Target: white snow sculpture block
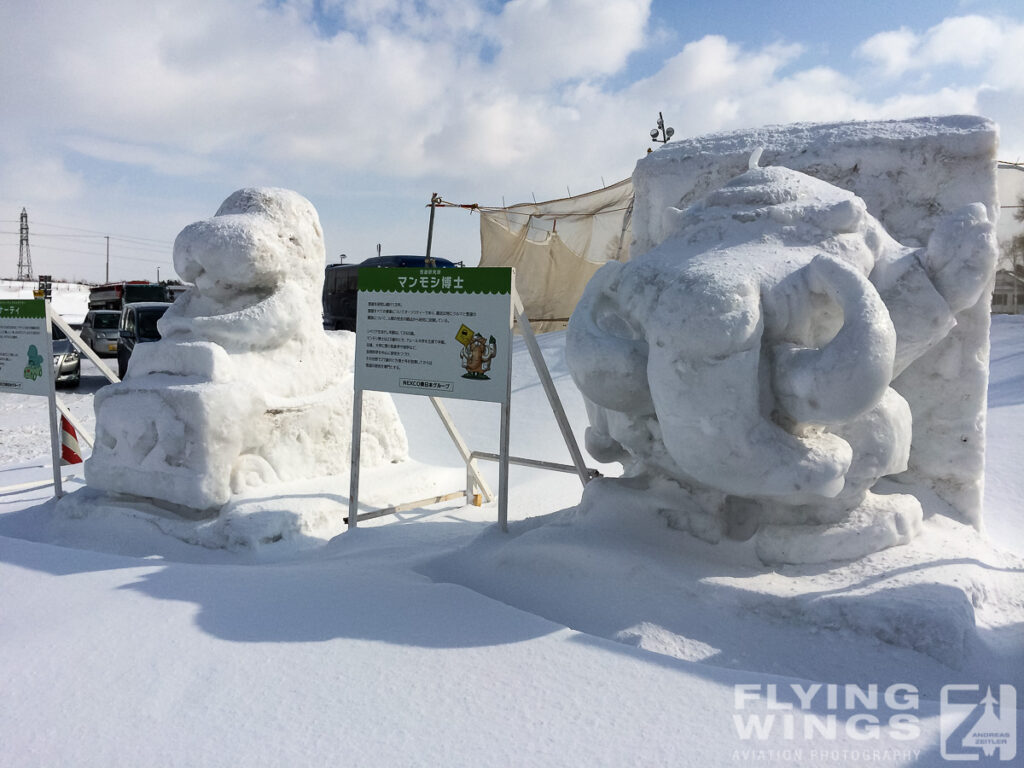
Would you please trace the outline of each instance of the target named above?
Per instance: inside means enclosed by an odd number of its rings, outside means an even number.
[[[762,146],[761,165],[789,167],[852,192],[863,200],[868,210],[897,241],[910,246],[926,246],[942,218],[970,203],[982,202],[991,221],[998,215],[996,171],[997,127],[978,116],[949,116],[890,121],[776,126],[712,135],[671,143],[639,161],[634,173],[633,253],[644,253],[664,240],[671,226],[671,208],[683,209],[746,169],[751,152]],[[974,304],[956,309],[951,333],[897,377],[892,386],[909,402],[915,425],[908,470],[899,479],[908,484],[930,488],[951,505],[960,520],[980,529],[983,486],[985,402],[987,394],[990,300],[986,289]],[[978,268],[990,268],[984,257],[978,254]]]
[[[349,467],[352,418],[354,335],[324,333],[320,309],[325,253],[318,215],[309,200],[283,189],[251,188],[231,194],[214,217],[185,227],[174,244],[176,272],[194,285],[181,295],[158,322],[162,340],[136,346],[124,382],[100,389],[95,398],[97,438],[92,457],[85,463],[87,484],[109,492],[136,495],[188,511],[208,513],[223,506],[231,497],[278,483],[342,473]],[[389,395],[367,391],[364,395],[362,462],[369,465],[407,458],[407,439]]]
[[[713,542],[725,533],[741,538],[757,533],[757,551],[763,561],[796,563],[853,558],[911,539],[921,525],[921,504],[911,493],[881,495],[872,491],[880,478],[904,473],[934,487],[971,523],[979,520],[987,350],[987,301],[995,265],[995,131],[989,123],[969,117],[942,121],[783,128],[685,142],[659,151],[637,164],[634,260],[603,267],[592,279],[570,321],[566,357],[592,417],[586,445],[598,460],[621,460],[633,486],[663,488],[669,478],[679,489],[664,511],[675,524]],[[861,185],[893,220],[918,227],[903,245],[891,236],[862,197],[834,182]],[[950,156],[959,158],[965,189],[940,188]],[[760,143],[768,167],[744,169]],[[815,175],[791,170],[793,157]],[[912,212],[930,210],[927,227]]]

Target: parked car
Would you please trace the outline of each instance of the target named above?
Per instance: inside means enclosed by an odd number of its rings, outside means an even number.
[[[123,379],[127,371],[130,357],[137,344],[160,340],[157,322],[171,304],[166,302],[138,302],[124,305],[120,316],[117,346],[118,376]]]
[[[55,386],[65,386],[73,388],[79,386],[81,374],[81,363],[79,353],[70,340],[61,329],[54,325],[52,329],[52,344]]]
[[[365,267],[450,268],[458,266],[449,260],[440,258],[432,258],[429,265],[425,256],[407,255],[386,255],[369,258],[358,264],[335,264],[326,266],[322,299],[323,323],[325,330],[344,330],[355,331],[356,325],[358,282],[358,269]]]
[[[119,323],[121,312],[114,310],[89,310],[86,315],[79,332],[82,339],[96,353],[101,356],[111,356],[116,355]]]

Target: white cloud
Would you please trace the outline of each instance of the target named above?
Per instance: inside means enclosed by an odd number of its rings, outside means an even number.
[[[895,78],[911,72],[922,71],[944,66],[954,66],[966,69],[985,70],[990,69],[1003,59],[1008,48],[1016,39],[1019,43],[1022,25],[1016,22],[973,15],[946,19],[919,35],[905,28],[877,33],[858,47],[857,54],[876,66],[888,77]]]
[[[70,136],[64,143],[69,149],[92,158],[127,165],[134,165],[147,168],[159,174],[170,176],[183,176],[204,175],[216,169],[216,164],[211,159],[190,153],[158,147],[119,141],[113,141],[87,136]]]
[[[951,64],[967,68],[983,67],[993,61],[1005,40],[1005,33],[1001,25],[992,19],[976,16],[967,16],[948,19],[928,30],[921,42],[918,55],[922,67]]]
[[[878,33],[867,40],[858,48],[858,54],[879,67],[887,77],[897,77],[914,66],[914,55],[920,43],[920,37],[905,27],[897,30]]]
[[[60,157],[43,155],[19,154],[0,158],[0,199],[7,208],[21,207],[29,204],[58,203],[73,200],[81,196],[85,188],[84,180],[80,174],[68,169]]]
[[[709,35],[697,41],[688,43],[653,76],[633,85],[630,90],[635,93],[644,93],[652,98],[662,95],[675,100],[693,98],[704,100],[728,93],[736,94],[749,93],[764,87],[777,78],[780,70],[795,60],[803,50],[797,45],[769,45],[751,52],[719,35]]]
[[[514,89],[536,91],[558,81],[613,74],[622,68],[628,56],[642,46],[651,0],[513,0],[505,5],[494,25],[494,32],[502,47],[497,62],[499,72]]]
[[[1001,125],[1001,156],[1014,158],[1024,154],[1024,84],[1020,77],[1020,52],[1024,47],[1024,23],[1009,19],[970,15],[947,19],[919,34],[904,29],[877,34],[858,47],[858,54],[889,78],[889,91],[874,108],[875,115],[886,117],[962,112],[983,114]],[[939,78],[947,78],[945,86]]]
[[[896,29],[868,38],[857,51],[873,73],[802,64],[806,48],[797,40],[755,46],[712,34],[687,42],[646,77],[623,85],[630,56],[652,39],[675,40],[686,30],[658,31],[646,0],[516,0],[502,5],[486,0],[333,0],[315,15],[313,0],[207,2],[203,0],[111,1],[102,4],[52,0],[36,4],[13,4],[0,31],[0,66],[7,76],[9,109],[0,112],[0,132],[40,173],[6,171],[3,186],[49,177],[54,194],[81,196],[90,180],[67,171],[60,158],[76,151],[99,161],[116,161],[121,175],[135,167],[153,173],[231,190],[248,183],[280,183],[308,192],[343,189],[369,178],[376,189],[408,194],[420,184],[444,184],[437,191],[482,202],[561,196],[568,184],[576,193],[626,176],[649,145],[648,133],[661,109],[679,137],[764,124],[980,111],[1003,122],[1003,145],[1024,153],[1018,53],[1024,46],[1024,24],[975,16],[952,18],[928,30]],[[956,82],[940,81],[940,68],[956,66]],[[878,71],[890,78],[880,90]]]
[[[424,39],[451,39],[467,30],[476,30],[482,21],[483,11],[474,0],[325,0],[321,5],[321,10],[326,19],[322,26],[331,26],[332,22],[339,24],[342,28],[359,33],[375,28],[399,29],[404,33]]]

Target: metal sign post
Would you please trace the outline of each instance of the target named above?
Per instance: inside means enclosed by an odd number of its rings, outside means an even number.
[[[473,482],[479,485],[489,500],[493,499],[465,444],[439,400],[440,396],[501,403],[501,452],[505,458],[499,471],[499,521],[504,529],[507,525],[508,454],[514,271],[510,268],[360,268],[359,282],[351,475],[348,526],[357,527],[362,393],[363,389],[429,396],[466,463]]]
[[[507,532],[509,464],[576,473],[584,485],[599,473],[586,466],[516,289],[513,268],[478,268],[458,269],[360,269],[353,425],[348,525],[355,528],[360,520],[381,515],[381,511],[358,515],[358,504],[362,398],[363,389],[428,396],[467,466],[466,495],[469,504],[477,487],[489,502],[495,497],[477,468],[477,458],[499,462],[498,523]],[[518,322],[528,350],[573,462],[572,466],[509,456],[511,412],[511,355],[513,315]],[[500,403],[499,454],[470,451],[439,398],[443,397],[488,401]]]

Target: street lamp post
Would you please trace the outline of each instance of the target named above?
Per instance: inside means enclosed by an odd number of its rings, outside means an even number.
[[[659,111],[659,116],[657,122],[657,127],[650,131],[651,140],[654,142],[666,143],[674,134],[674,128],[670,127],[666,128],[664,123],[663,114]]]

